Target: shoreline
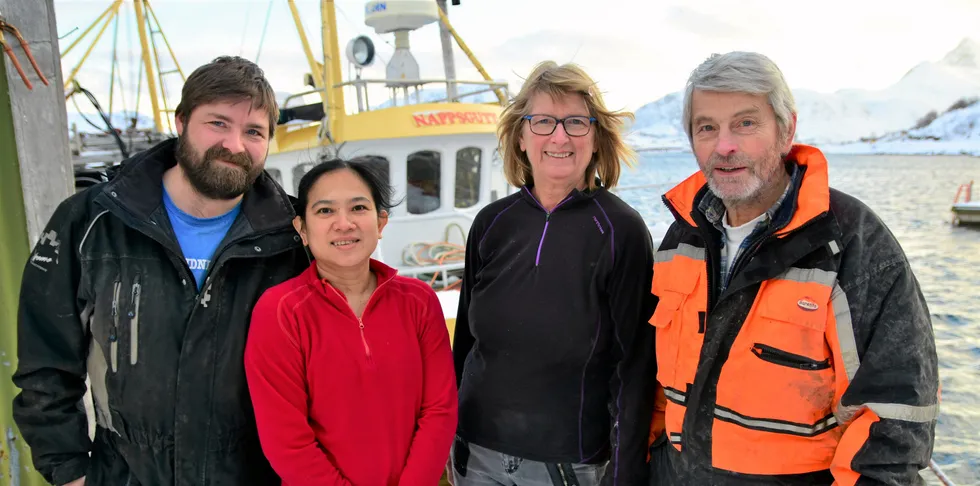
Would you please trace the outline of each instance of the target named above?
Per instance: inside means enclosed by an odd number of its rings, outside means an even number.
[[[944,141],[923,143],[901,142],[883,142],[874,146],[864,143],[829,144],[811,144],[828,155],[873,156],[893,155],[910,156],[963,156],[980,158],[980,140],[968,140],[964,141]],[[641,146],[633,146],[633,150],[639,154],[654,153],[677,154],[688,154],[693,153],[688,148],[672,146],[660,147],[639,145]]]

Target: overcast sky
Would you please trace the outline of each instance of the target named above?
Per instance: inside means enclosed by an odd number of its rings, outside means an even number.
[[[596,79],[611,108],[635,109],[681,88],[691,70],[712,53],[751,49],[768,55],[781,67],[791,87],[830,92],[843,88],[879,89],[892,84],[919,62],[938,60],[967,36],[980,41],[980,0],[940,0],[897,2],[893,0],[824,0],[820,2],[789,0],[704,0],[697,2],[677,0],[461,0],[461,6],[450,6],[450,20],[493,77],[511,82],[514,90],[538,60],[579,63]],[[254,60],[262,41],[260,63],[277,92],[302,92],[302,74],[309,71],[286,0],[155,0],[151,3],[185,73],[221,54],[239,54]],[[55,0],[62,51],[112,2],[108,0]],[[364,1],[336,1],[341,48],[355,35],[370,34],[382,59],[386,61],[393,50],[393,34],[378,35],[363,23]],[[113,29],[111,25],[78,76],[81,82],[107,104]],[[120,12],[129,21],[119,27],[118,46],[127,104],[132,109],[137,70],[130,57],[138,61],[138,43],[130,0]],[[422,77],[442,77],[441,55],[437,25],[429,25],[411,34],[412,51],[422,66]],[[296,0],[314,50],[320,45],[319,0]],[[479,75],[457,48],[456,61],[459,79],[479,79]],[[62,61],[65,72],[71,72],[96,31]],[[364,77],[382,77],[384,64],[376,62]],[[262,31],[268,17],[268,28],[263,42]],[[140,111],[149,110],[144,96]],[[164,70],[171,62],[164,56]]]

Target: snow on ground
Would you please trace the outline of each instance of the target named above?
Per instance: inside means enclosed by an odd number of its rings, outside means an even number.
[[[856,142],[852,143],[818,146],[822,151],[828,154],[855,154],[924,155],[967,155],[980,156],[980,139],[972,140],[942,140],[938,141],[926,140],[907,140],[881,141],[874,143]]]

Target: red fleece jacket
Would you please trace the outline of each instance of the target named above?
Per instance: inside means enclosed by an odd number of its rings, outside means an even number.
[[[254,307],[245,356],[245,366],[263,451],[286,486],[319,485],[393,485],[436,486],[446,464],[457,423],[457,396],[454,370],[447,328],[438,298],[433,290],[420,280],[397,276],[395,270],[372,259],[371,266],[379,281],[359,321],[341,293],[319,278],[314,265],[299,276],[267,290]]]

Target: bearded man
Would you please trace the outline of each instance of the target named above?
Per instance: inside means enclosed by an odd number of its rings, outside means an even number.
[[[175,116],[179,137],[161,143],[125,161],[113,178],[68,198],[57,208],[24,268],[18,320],[18,368],[12,380],[22,390],[14,401],[14,419],[31,449],[34,467],[52,484],[207,485],[265,485],[279,482],[261,451],[243,367],[243,355],[252,306],[265,290],[296,275],[310,264],[291,223],[295,213],[287,195],[263,169],[279,112],[272,89],[259,66],[239,57],[221,57],[195,70],[185,82]],[[96,419],[93,441],[82,403],[89,377]]]

